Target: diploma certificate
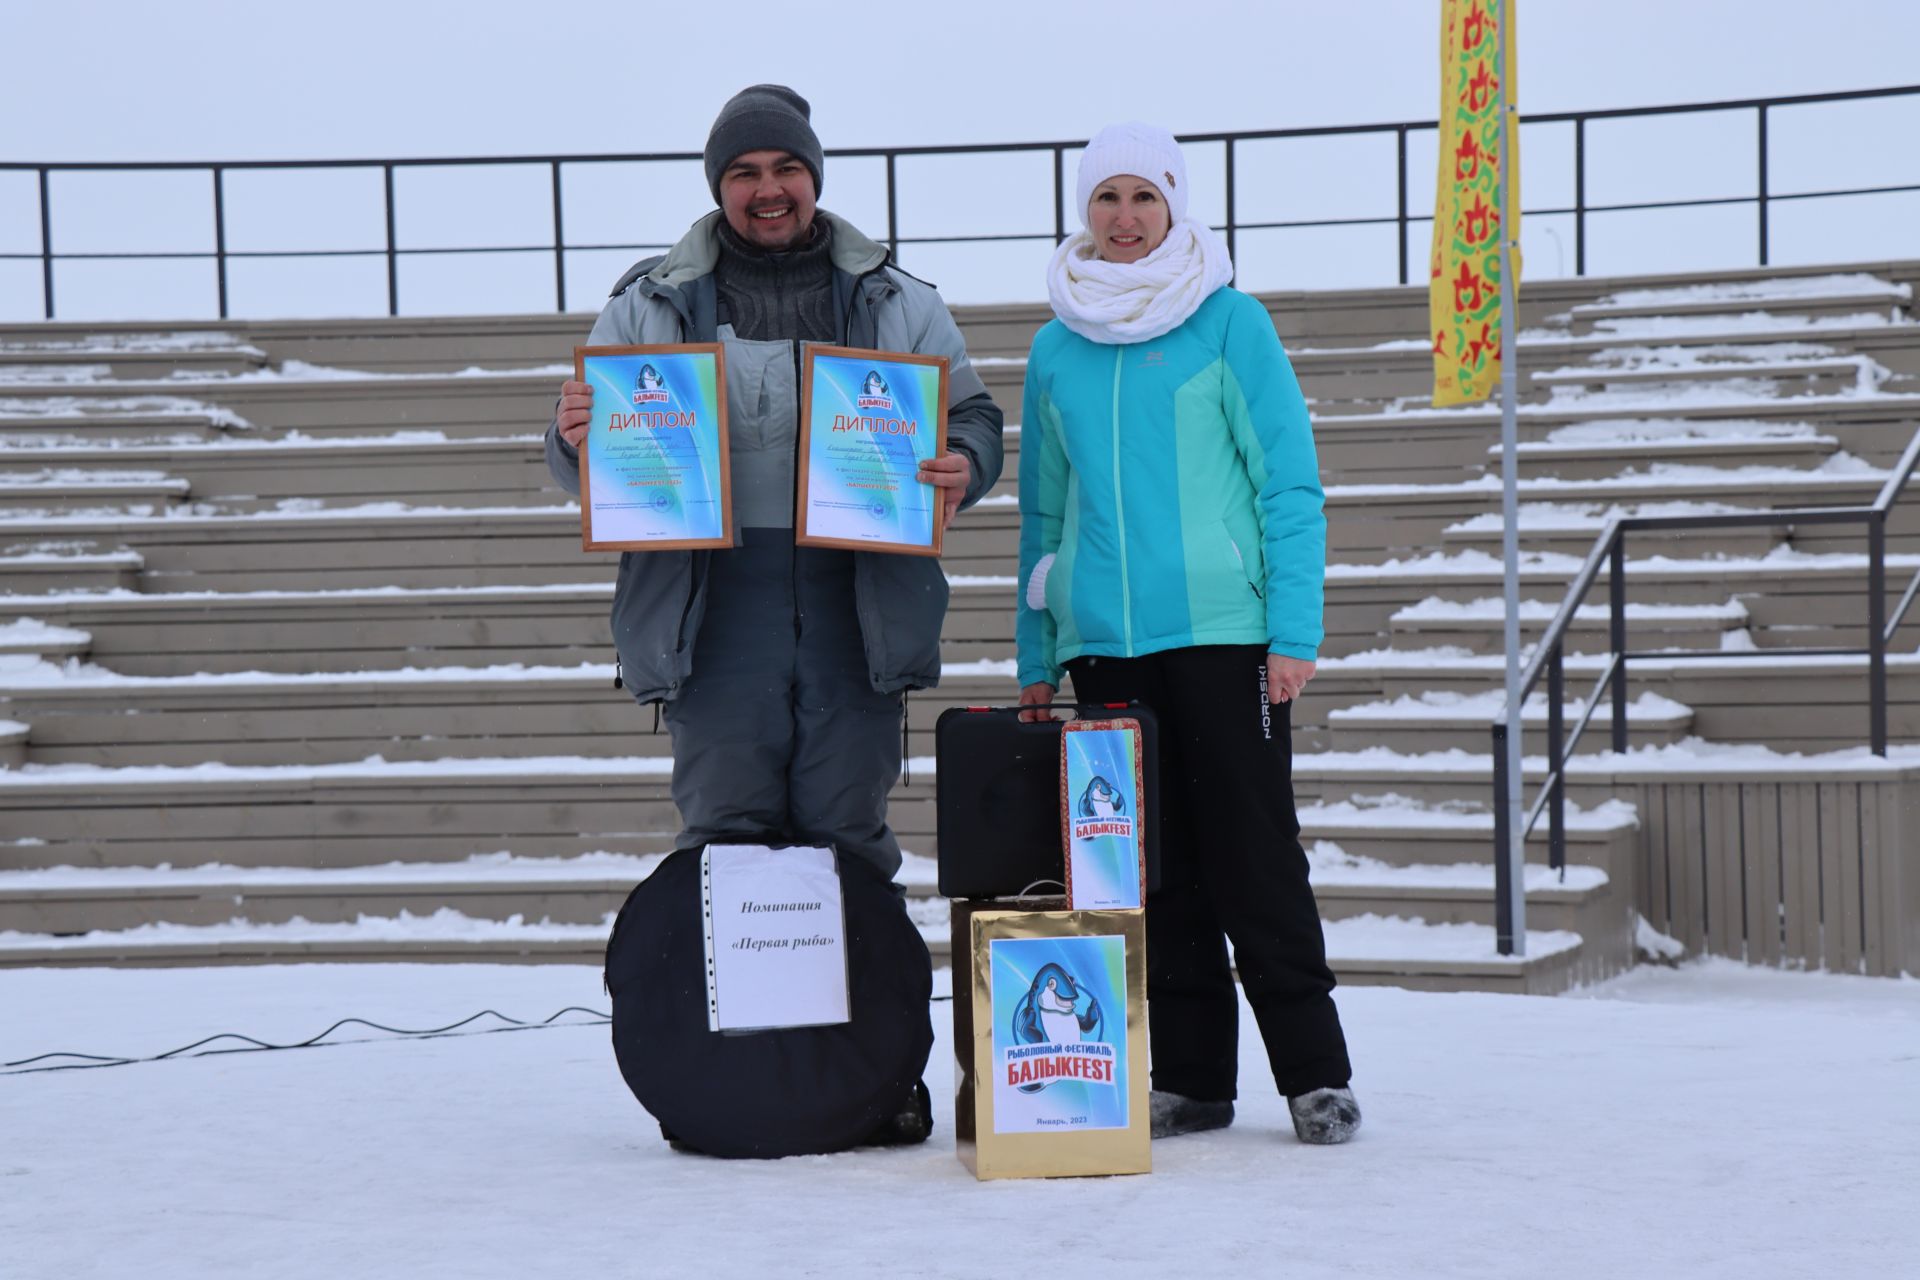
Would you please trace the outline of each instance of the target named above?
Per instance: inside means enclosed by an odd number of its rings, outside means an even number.
[[[799,544],[936,556],[941,552],[941,490],[916,478],[921,464],[943,452],[946,444],[948,362],[945,358],[807,344],[803,357],[796,539]]]
[[[593,388],[593,414],[580,450],[582,546],[588,551],[716,548],[733,546],[723,349],[719,344],[575,348],[576,378]]]

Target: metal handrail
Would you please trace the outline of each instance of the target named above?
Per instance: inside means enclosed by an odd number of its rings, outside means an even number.
[[[54,264],[72,260],[210,260],[215,266],[220,317],[228,317],[228,263],[237,258],[386,257],[389,314],[400,314],[398,262],[406,256],[458,253],[553,253],[556,312],[566,309],[566,253],[590,249],[655,250],[658,244],[567,244],[563,171],[564,166],[699,161],[701,152],[668,152],[298,160],[0,162],[0,172],[33,172],[38,176],[40,251],[0,253],[0,260],[40,260],[45,318],[57,319]],[[1573,215],[1575,276],[1586,275],[1587,217],[1618,212],[1754,204],[1758,212],[1757,265],[1769,265],[1772,202],[1920,192],[1920,183],[1774,193],[1769,178],[1769,112],[1797,107],[1920,95],[1920,84],[1888,88],[1539,114],[1526,117],[1525,125],[1574,125],[1574,203],[1525,210],[1529,216]],[[1225,221],[1217,227],[1235,253],[1239,232],[1345,226],[1397,226],[1398,282],[1410,284],[1418,267],[1408,245],[1409,228],[1428,219],[1410,211],[1408,135],[1438,128],[1434,120],[1183,134],[1183,143],[1223,145]],[[1069,224],[1064,156],[1084,145],[1079,139],[1034,142],[835,148],[828,157],[885,161],[886,241],[896,257],[903,244],[1063,241]],[[1597,204],[1586,201],[1586,129],[1594,121],[1749,110],[1756,114],[1757,162],[1753,195]],[[116,252],[56,252],[51,174],[81,172],[202,171],[211,176],[214,248],[210,251]],[[1237,207],[1238,146],[1259,141],[1366,135],[1395,138],[1396,208],[1390,213],[1361,217],[1242,222]],[[232,172],[375,169],[383,176],[385,244],[360,250],[234,250],[229,248],[225,176]],[[1051,153],[1054,205],[1052,230],[991,235],[905,236],[899,224],[897,163],[902,157]],[[397,244],[394,178],[399,169],[508,166],[544,168],[552,189],[552,240],[531,245],[401,247]]]
[[[1916,432],[1871,505],[1652,517],[1612,517],[1602,530],[1524,670],[1514,703],[1508,700],[1492,727],[1496,926],[1500,955],[1512,954],[1514,945],[1508,797],[1524,791],[1524,777],[1509,777],[1505,762],[1508,727],[1544,674],[1549,682],[1547,769],[1540,794],[1523,821],[1518,838],[1524,842],[1545,812],[1549,815],[1549,868],[1564,872],[1566,853],[1565,800],[1567,774],[1573,751],[1599,705],[1602,691],[1612,690],[1611,750],[1620,755],[1628,751],[1628,662],[1635,658],[1732,660],[1814,656],[1866,656],[1869,660],[1869,740],[1873,754],[1885,758],[1888,745],[1886,651],[1920,589],[1920,570],[1915,573],[1890,619],[1885,610],[1886,519],[1920,465],[1920,430]],[[1629,533],[1860,522],[1868,525],[1868,642],[1866,647],[1782,647],[1741,651],[1631,652],[1626,645],[1626,538]],[[1571,738],[1565,734],[1563,719],[1565,636],[1604,564],[1609,568],[1609,659],[1590,695]]]

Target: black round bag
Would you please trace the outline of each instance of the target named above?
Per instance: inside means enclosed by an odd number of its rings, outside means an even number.
[[[722,1034],[708,1030],[701,889],[701,849],[675,851],[632,891],[614,923],[607,949],[605,981],[612,1000],[612,1040],[621,1073],[639,1102],[678,1140],[717,1157],[770,1157],[829,1152],[851,1148],[907,1106],[931,1053],[931,962],[925,942],[906,912],[904,900],[878,872],[859,859],[836,854],[846,918],[850,1021],[840,1025]]]

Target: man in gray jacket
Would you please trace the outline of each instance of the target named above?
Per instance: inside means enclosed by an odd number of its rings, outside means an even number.
[[[886,799],[901,766],[903,690],[937,685],[948,584],[937,559],[797,546],[793,543],[800,346],[805,341],[945,356],[950,362],[948,452],[926,464],[919,478],[942,489],[945,521],[989,490],[1000,473],[1002,416],[966,356],[963,339],[935,289],[887,265],[888,253],[843,219],[816,207],[824,159],[803,98],[784,86],[758,84],[733,97],[714,122],[703,159],[718,211],[702,217],[667,255],[639,263],[619,281],[589,336],[589,345],[724,342],[736,547],[712,552],[666,551],[622,554],[611,622],[624,682],[640,703],[663,702],[674,749],[673,795],[684,822],[681,847],[731,836],[783,835],[796,841],[831,843],[892,877],[900,866],[900,848],[886,821]],[[568,380],[545,442],[550,470],[569,492],[579,491],[578,446],[591,415],[591,388]]]

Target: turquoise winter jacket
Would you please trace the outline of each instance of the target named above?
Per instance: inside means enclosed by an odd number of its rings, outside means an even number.
[[[1034,339],[1026,375],[1019,467],[1021,522],[1017,646],[1019,683],[1060,685],[1064,662],[1079,655],[1131,657],[1200,644],[1265,644],[1270,652],[1312,661],[1321,642],[1327,524],[1310,420],[1295,376],[1264,306],[1246,294],[1223,286],[1179,327],[1157,339],[1131,344],[1094,343],[1053,320]],[[1041,609],[1027,600],[1036,567],[1050,554]]]

